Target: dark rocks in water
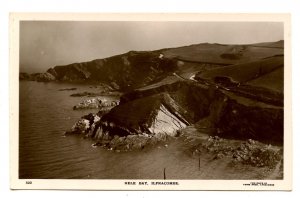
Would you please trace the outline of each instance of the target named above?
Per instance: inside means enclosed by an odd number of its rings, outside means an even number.
[[[94,98],[92,99],[88,99],[81,102],[73,107],[73,110],[88,109],[111,109],[113,107],[118,105],[119,103],[119,101],[108,101],[105,99],[98,98]]]
[[[57,90],[59,91],[70,91],[77,90],[77,88],[64,88],[62,89]]]

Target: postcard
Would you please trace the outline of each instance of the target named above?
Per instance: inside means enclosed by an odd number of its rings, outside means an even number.
[[[12,189],[67,189],[90,190],[292,190],[291,75],[291,35],[290,14],[115,14],[77,13],[11,13],[10,18],[10,181]]]

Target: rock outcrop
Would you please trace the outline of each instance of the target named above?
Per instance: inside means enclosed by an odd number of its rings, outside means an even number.
[[[91,98],[93,99],[88,99],[81,102],[73,107],[73,110],[88,109],[95,109],[108,110],[119,104],[119,101],[109,101],[105,99],[97,98]]]
[[[152,134],[145,133],[141,131],[138,133],[134,133],[137,131],[130,131],[125,128],[122,129],[122,126],[118,126],[112,122],[108,123],[102,120],[101,117],[102,111],[98,111],[100,112],[96,114],[89,114],[83,117],[75,123],[71,130],[66,132],[65,135],[78,134],[83,136],[92,138],[98,141],[92,146],[101,146],[106,148],[110,150],[122,151],[135,150],[139,150],[144,148],[150,145],[155,145],[160,142],[166,142],[171,136],[175,135],[173,131],[169,130],[165,131],[152,131],[151,130]],[[129,133],[120,133],[120,130],[126,130]],[[166,134],[171,131],[173,133]],[[157,127],[158,123],[155,123]],[[118,133],[115,132],[118,131]]]
[[[147,90],[130,92],[122,96],[120,104],[112,109],[107,113],[99,112],[98,115],[89,116],[89,119],[79,121],[68,134],[73,133],[79,133],[97,140],[99,145],[111,148],[118,147],[118,150],[122,149],[142,148],[147,145],[151,145],[158,142],[166,140],[169,137],[177,137],[182,129],[203,119],[208,120],[210,127],[210,133],[217,136],[243,139],[247,139],[251,138],[256,140],[278,142],[282,142],[283,138],[283,108],[255,101],[249,102],[252,99],[247,99],[210,86],[201,85],[196,82],[188,81],[180,81],[175,83],[161,86],[156,88]],[[102,117],[97,122],[94,121],[96,117]],[[136,141],[137,145],[133,143],[128,143]]]

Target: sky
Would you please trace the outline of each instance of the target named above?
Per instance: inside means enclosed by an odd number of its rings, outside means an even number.
[[[104,58],[134,50],[155,50],[165,48],[176,47],[202,43],[239,44],[249,44],[263,42],[269,42],[283,40],[284,35],[282,23],[264,22],[104,22],[64,21],[22,21],[20,24],[20,71],[32,73],[35,72],[44,72],[49,68],[59,65],[64,65],[73,63],[90,61],[95,59]]]

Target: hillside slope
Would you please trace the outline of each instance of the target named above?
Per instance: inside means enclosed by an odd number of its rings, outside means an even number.
[[[108,84],[116,89],[127,90],[131,90],[158,82],[175,72],[181,75],[185,78],[189,78],[197,72],[230,65],[241,64],[249,62],[259,61],[266,58],[278,55],[283,55],[283,41],[272,43],[265,43],[250,45],[232,45],[210,44],[206,43],[187,46],[175,48],[171,48],[152,51],[131,51],[127,53],[103,59],[97,59],[92,61],[52,67],[44,73],[29,74],[21,73],[19,78],[22,80],[52,81],[85,82],[100,82]]]

